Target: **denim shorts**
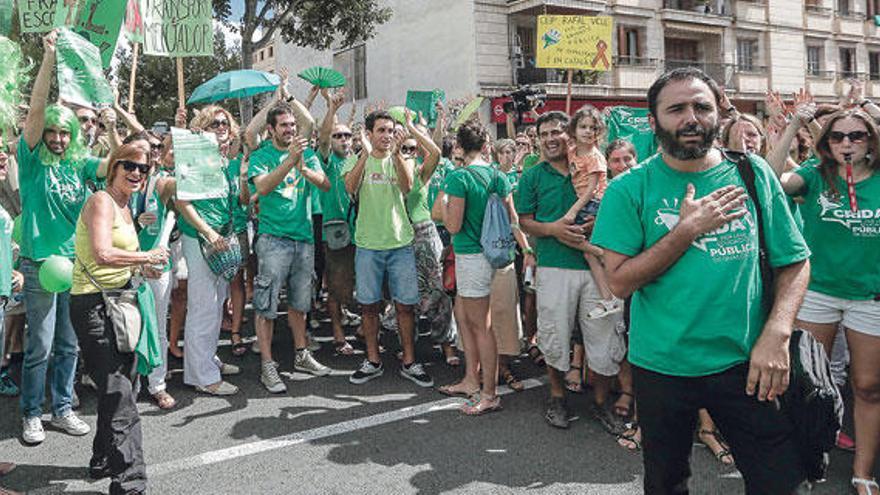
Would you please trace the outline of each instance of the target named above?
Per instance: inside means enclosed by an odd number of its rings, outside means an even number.
[[[254,282],[254,293],[253,302],[255,313],[267,319],[275,319],[277,315],[276,310],[282,284],[287,283],[287,304],[289,309],[304,313],[311,309],[314,268],[314,245],[312,244],[266,234],[260,234],[254,246],[258,259],[258,270]]]
[[[383,300],[383,283],[387,274],[391,297],[395,302],[405,305],[415,305],[419,303],[418,280],[414,250],[412,244],[404,247],[388,250],[372,250],[358,247],[355,254],[356,294],[357,302],[364,305],[377,303]]]

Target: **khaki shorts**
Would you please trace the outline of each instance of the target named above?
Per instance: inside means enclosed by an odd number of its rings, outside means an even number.
[[[329,296],[340,304],[349,305],[354,302],[355,274],[355,256],[356,248],[354,244],[350,244],[344,248],[336,250],[330,250],[324,242],[325,276]]]
[[[600,302],[601,296],[589,271],[539,267],[536,272],[537,332],[537,343],[548,365],[562,372],[568,371],[570,367],[569,355],[572,332],[578,325],[582,333],[589,369],[602,376],[615,376],[619,371],[619,366],[625,354],[626,348],[623,335],[617,331],[620,313],[598,319],[591,319],[587,316],[590,310]]]

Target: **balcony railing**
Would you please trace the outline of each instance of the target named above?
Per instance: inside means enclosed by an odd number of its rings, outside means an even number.
[[[767,67],[762,65],[750,64],[736,64],[734,68],[735,72],[741,74],[747,74],[764,75],[768,74]]]
[[[524,68],[517,70],[517,82],[519,85],[542,84],[548,83],[553,84],[567,83],[567,71],[562,69]],[[574,70],[572,78],[573,84],[584,85],[602,85],[608,83],[608,76],[603,77],[603,74],[610,74],[610,72],[591,71],[581,70]]]
[[[809,13],[823,15],[831,15],[834,11],[832,8],[826,7],[816,4],[811,4],[807,3],[804,7],[806,12]]]
[[[657,67],[661,59],[629,56],[615,56],[613,60],[613,66],[640,67]]]
[[[861,12],[857,12],[849,11],[848,12],[836,11],[835,13],[842,18],[851,20],[862,21],[866,20],[866,14]]]
[[[831,70],[810,70],[808,67],[806,74],[807,77],[812,78],[833,79],[835,76],[835,71]]]
[[[700,69],[708,75],[719,84],[729,89],[735,88],[734,69],[734,64],[716,63],[711,63],[694,61],[666,60],[664,65],[666,71],[679,68],[692,67]]]
[[[729,1],[725,0],[720,1],[716,0],[664,0],[663,5],[665,9],[688,11],[709,14],[728,16],[732,16],[732,9]]]

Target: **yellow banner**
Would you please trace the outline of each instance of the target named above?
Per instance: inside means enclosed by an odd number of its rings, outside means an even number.
[[[612,18],[607,16],[538,15],[537,28],[537,67],[542,68],[577,69],[603,71],[611,70],[612,50]]]

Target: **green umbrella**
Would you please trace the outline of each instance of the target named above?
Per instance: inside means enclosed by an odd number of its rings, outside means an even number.
[[[196,88],[188,100],[188,104],[214,102],[226,99],[239,99],[262,93],[275,91],[281,82],[281,78],[277,75],[257,70],[237,70],[219,74]]]

